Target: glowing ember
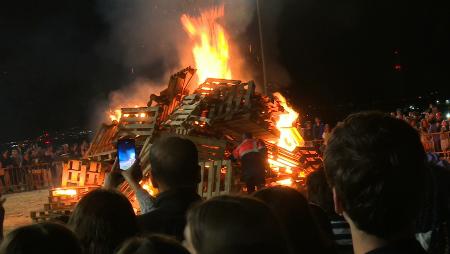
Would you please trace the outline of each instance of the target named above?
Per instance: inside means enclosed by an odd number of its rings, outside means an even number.
[[[291,178],[286,178],[288,179],[278,180],[276,183],[280,185],[287,186],[292,186],[293,182]]]
[[[280,136],[277,145],[289,151],[293,151],[296,147],[304,145],[304,141],[297,129],[293,126],[295,122],[298,118],[299,114],[290,107],[288,105],[285,98],[279,93],[274,93],[274,95],[279,101],[282,107],[284,108],[285,112],[280,115],[278,120],[276,124],[277,129],[280,131]]]
[[[199,17],[191,17],[185,14],[181,16],[181,21],[185,30],[189,35],[191,39],[196,42],[192,51],[195,61],[199,82],[203,82],[208,78],[218,78],[231,79],[232,75],[229,65],[229,45],[224,28],[217,22],[218,19],[224,16],[224,6],[223,6],[202,11]]]
[[[60,188],[53,190],[52,193],[53,196],[75,196],[77,195],[77,191],[74,189],[58,189]]]
[[[109,112],[109,116],[111,120],[111,121],[115,121],[119,122],[121,118],[121,110],[119,109],[112,111]]]

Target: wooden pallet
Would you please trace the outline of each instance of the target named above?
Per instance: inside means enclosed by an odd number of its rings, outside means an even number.
[[[157,125],[157,121],[159,114],[159,107],[139,107],[135,108],[121,108],[122,116],[119,124],[118,137],[127,136],[152,136],[155,129]]]
[[[103,123],[96,133],[86,154],[84,159],[90,159],[98,161],[114,161],[116,154],[116,150],[115,143],[117,139],[118,128],[118,124],[112,124],[108,125]]]
[[[202,197],[207,199],[216,196],[230,193],[234,190],[235,180],[233,176],[233,168],[230,160],[217,160],[213,161],[199,162],[201,169],[201,181],[198,186],[198,194]]]
[[[63,164],[62,169],[63,167],[61,186],[64,187],[73,187],[96,186],[101,186],[103,183],[105,177],[105,173],[100,162],[92,161],[70,160],[66,162],[62,162]]]
[[[67,222],[68,219],[72,213],[72,210],[66,210],[62,209],[64,210],[41,211],[34,211],[30,212],[30,216],[32,220],[33,223],[38,223],[42,222],[55,221]]]

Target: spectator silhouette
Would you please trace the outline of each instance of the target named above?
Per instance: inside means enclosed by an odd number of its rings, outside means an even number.
[[[112,253],[127,239],[136,235],[138,231],[135,214],[131,205],[127,198],[122,194],[115,191],[102,189],[98,189],[89,193],[82,198],[77,205],[72,215],[69,220],[69,225],[80,240],[83,250],[85,254],[108,254]]]
[[[350,226],[355,254],[370,253],[426,253],[414,238],[414,223],[421,205],[425,172],[425,152],[416,131],[403,121],[397,120],[381,113],[368,112],[351,115],[340,125],[334,130],[325,153],[324,162],[327,177],[332,188],[336,212],[343,215]]]
[[[222,196],[211,199],[194,207],[188,214],[188,222],[185,231],[185,240],[184,244],[191,253],[200,254],[246,254],[250,253],[267,254],[287,254],[286,243],[281,229],[277,219],[270,209],[262,202],[253,198],[247,197]]]
[[[81,254],[82,252],[81,247],[75,235],[68,229],[62,225],[51,223],[40,223],[42,224],[37,224],[21,227],[9,233],[2,242],[0,246],[0,254],[58,254],[62,253],[69,254]]]
[[[117,253],[118,254],[190,254],[179,242],[172,238],[166,236],[160,235],[149,235],[151,236],[140,237],[136,237],[129,240],[124,243]]]
[[[198,153],[195,144],[189,140],[176,137],[165,137],[154,142],[150,150],[151,178],[153,185],[159,189],[160,193],[156,198],[154,202],[153,210],[138,217],[138,223],[144,232],[165,234],[176,237],[179,241],[183,239],[183,232],[186,222],[186,214],[188,209],[196,202],[202,200],[197,193],[197,187],[200,180],[200,168],[198,164]]]
[[[288,187],[279,186],[277,187],[267,188],[256,192],[254,196],[267,204],[275,214],[280,222],[283,229],[286,234],[289,249],[291,254],[298,253],[333,253],[334,251],[333,245],[331,241],[319,227],[309,207],[308,202],[302,194],[296,190]]]

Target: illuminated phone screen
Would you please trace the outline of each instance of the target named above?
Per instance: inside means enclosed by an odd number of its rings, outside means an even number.
[[[121,170],[127,170],[132,166],[136,159],[136,152],[135,143],[133,139],[126,139],[122,140],[119,140],[117,145],[119,164],[119,166]]]

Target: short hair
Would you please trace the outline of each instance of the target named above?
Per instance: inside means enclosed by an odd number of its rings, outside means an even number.
[[[335,213],[334,208],[333,195],[331,190],[327,182],[324,169],[320,168],[315,171],[309,174],[306,179],[307,195],[309,201],[317,205],[323,209],[329,217],[334,217]]]
[[[130,238],[132,239],[127,240],[117,252],[117,254],[189,254],[189,252],[176,240],[167,236],[154,234],[152,235],[145,236]]]
[[[26,254],[30,253],[43,254],[57,254],[61,253],[72,254],[81,254],[82,250],[79,242],[76,236],[69,229],[62,225],[54,223],[40,223],[38,224],[30,225],[18,228],[8,234],[2,242],[0,246],[0,254]]]
[[[364,112],[351,115],[341,124],[335,128],[329,141],[324,158],[325,171],[330,184],[335,190],[345,212],[355,224],[357,228],[380,238],[389,239],[399,233],[409,229],[414,222],[420,207],[421,194],[425,172],[425,153],[417,132],[405,122],[378,112]]]
[[[270,207],[280,222],[286,236],[290,253],[327,253],[332,247],[332,242],[327,237],[325,233],[319,226],[311,210],[307,199],[298,191],[292,188],[284,186],[275,186],[277,187],[266,188],[258,191],[253,194],[253,196],[261,200]],[[328,228],[332,228],[330,224]]]
[[[75,208],[73,213],[70,218],[68,224],[78,237],[85,253],[94,254],[105,254],[112,253],[127,239],[134,236],[138,233],[138,228],[135,214],[130,202],[122,193],[113,190],[97,189],[86,194],[79,202]]]
[[[150,150],[150,160],[152,176],[156,179],[157,182],[162,182],[170,187],[189,187],[196,186],[200,181],[200,168],[198,164],[198,152],[194,143],[190,140],[173,136],[161,138],[154,142]]]
[[[187,228],[190,231],[192,247],[199,253],[204,254],[246,254],[250,253],[269,254],[275,253],[286,254],[286,242],[283,236],[282,230],[275,216],[272,212],[269,207],[259,200],[250,197],[230,196],[220,196],[208,200],[195,206],[188,212],[187,221]]]

